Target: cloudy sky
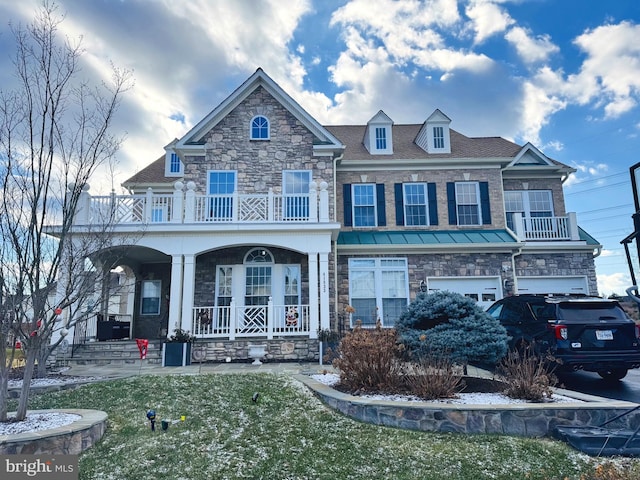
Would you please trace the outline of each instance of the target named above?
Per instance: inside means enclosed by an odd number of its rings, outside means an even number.
[[[633,230],[631,215],[635,211],[628,168],[640,161],[640,1],[634,0],[269,0],[58,0],[59,11],[67,15],[60,32],[73,39],[82,36],[85,49],[83,75],[94,82],[110,76],[110,64],[133,70],[135,85],[126,95],[113,133],[126,133],[126,141],[118,155],[119,165],[115,186],[164,153],[164,145],[183,135],[260,66],[322,124],[363,124],[381,108],[397,123],[420,123],[437,107],[452,119],[452,128],[468,136],[501,136],[520,143],[531,142],[551,157],[578,169],[566,185],[567,210],[577,212],[579,224],[606,247],[596,261],[600,293],[623,293],[630,281],[623,249],[619,242]],[[7,23],[29,23],[40,0],[0,0],[0,65],[0,89],[10,88],[13,37]],[[112,179],[95,179],[91,189],[111,190]]]

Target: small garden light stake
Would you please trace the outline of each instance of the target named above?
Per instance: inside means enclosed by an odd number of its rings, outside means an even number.
[[[151,430],[154,431],[155,431],[155,426],[156,414],[155,410],[151,409],[149,410],[148,410],[146,415],[151,425]]]

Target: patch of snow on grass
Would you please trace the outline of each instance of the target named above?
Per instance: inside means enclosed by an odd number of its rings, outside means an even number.
[[[78,415],[58,412],[52,412],[48,413],[28,413],[25,421],[15,422],[0,422],[0,435],[13,435],[28,432],[35,432],[52,429],[68,425],[82,418]]]
[[[472,404],[491,405],[531,403],[526,400],[512,398],[500,393],[459,393],[458,398],[430,400],[434,403],[461,404]],[[377,394],[375,395],[360,395],[360,398],[364,398],[372,400],[412,402],[425,402],[425,400],[415,396],[409,395],[389,395]],[[331,373],[320,374],[312,375],[311,378],[327,386],[333,386],[339,383],[339,375]],[[546,400],[544,403],[580,402],[582,401],[561,395],[554,394],[551,399]]]

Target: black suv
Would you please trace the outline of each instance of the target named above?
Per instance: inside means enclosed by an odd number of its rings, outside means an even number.
[[[510,348],[519,349],[535,340],[537,353],[548,352],[561,362],[557,371],[583,370],[597,372],[603,379],[620,380],[627,374],[628,369],[640,367],[640,328],[626,314],[617,301],[604,299],[597,297],[548,297],[533,295],[518,295],[503,298],[492,305],[487,311],[492,316],[500,321],[510,337],[509,344]]]

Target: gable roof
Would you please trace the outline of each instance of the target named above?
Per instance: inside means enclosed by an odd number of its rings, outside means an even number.
[[[205,135],[237,106],[259,87],[263,88],[271,95],[310,131],[314,134],[317,139],[318,148],[341,151],[344,147],[341,142],[310,115],[291,97],[259,67],[254,73],[229,96],[180,139],[174,147],[178,150],[188,150],[194,147],[199,149],[203,146]]]

